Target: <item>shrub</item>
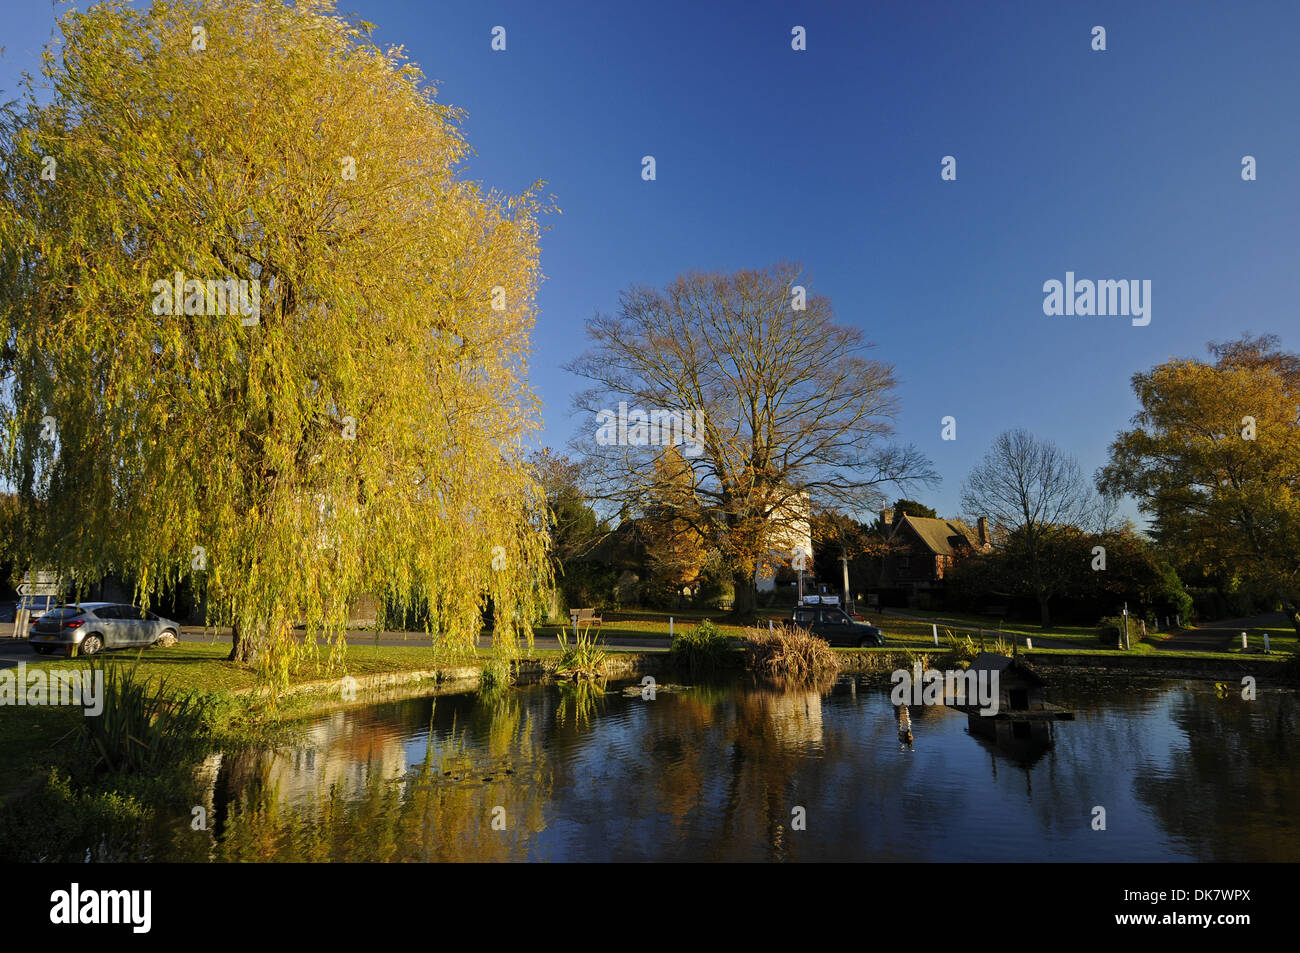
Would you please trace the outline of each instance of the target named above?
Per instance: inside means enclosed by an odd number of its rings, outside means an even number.
[[[103,664],[92,660],[85,673],[92,679],[103,677],[103,711],[98,715],[82,719],[82,743],[96,772],[150,774],[176,763],[197,748],[201,736],[208,728],[205,699],[193,692],[175,698],[168,692],[166,678],[152,688],[149,680],[138,675],[135,662],[129,668],[116,664]]]
[[[0,806],[0,858],[7,862],[137,862],[150,860],[150,830],[155,820],[155,810],[146,799],[113,791],[85,791],[75,788],[70,777],[52,768],[43,785],[31,794]]]
[[[1125,620],[1123,616],[1111,616],[1101,618],[1097,628],[1099,641],[1110,647],[1118,648],[1122,646],[1122,634],[1124,630]],[[1141,632],[1135,633],[1135,623],[1130,620],[1129,625],[1130,642],[1137,642]]]
[[[514,677],[510,660],[504,657],[492,657],[481,668],[480,689],[484,691],[491,691],[508,687],[513,683]]]
[[[734,659],[731,641],[711,620],[704,620],[691,628],[675,633],[671,644],[670,657],[673,666],[688,671],[691,677],[707,676],[724,670]]]
[[[560,656],[554,671],[559,675],[576,679],[594,679],[603,676],[607,652],[599,646],[599,637],[590,634],[590,629],[585,630],[575,636],[574,642],[570,644],[563,628],[558,633]]]
[[[783,623],[769,631],[755,628],[746,629],[745,660],[747,669],[761,677],[792,682],[816,682],[838,671],[839,661],[835,653],[825,641],[812,635],[808,630]]]

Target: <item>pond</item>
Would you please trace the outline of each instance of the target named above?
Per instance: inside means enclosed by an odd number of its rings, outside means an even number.
[[[966,715],[939,707],[911,707],[912,744],[901,740],[887,685],[842,678],[822,690],[784,691],[744,684],[692,687],[644,698],[632,684],[536,684],[487,695],[445,695],[333,712],[307,721],[291,746],[216,759],[208,767],[208,832],[179,836],[163,851],[177,859],[405,861],[569,860],[668,861],[1294,861],[1300,859],[1300,709],[1295,692],[1261,690],[1255,701],[1219,696],[1208,682],[1073,682],[1051,686],[1049,696],[1078,717],[996,743],[972,732]],[[1097,806],[1105,809],[1105,829],[1096,829]]]

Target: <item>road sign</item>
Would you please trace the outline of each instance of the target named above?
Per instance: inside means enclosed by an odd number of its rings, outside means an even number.
[[[55,573],[43,571],[30,572],[25,573],[17,590],[18,596],[57,596],[60,590],[59,581]]]
[[[59,591],[58,586],[55,584],[20,583],[17,587],[17,593],[20,597],[25,596],[57,596]]]

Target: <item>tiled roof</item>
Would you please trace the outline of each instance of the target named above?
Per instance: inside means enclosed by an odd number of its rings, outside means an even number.
[[[976,534],[960,520],[948,520],[904,515],[903,519],[923,542],[936,554],[950,556],[954,555],[954,545],[966,544],[978,550],[979,546]]]

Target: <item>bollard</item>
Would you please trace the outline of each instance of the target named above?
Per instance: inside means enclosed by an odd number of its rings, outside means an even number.
[[[670,617],[669,622],[669,627],[670,643],[674,635],[674,621],[673,617]]]
[[[1271,654],[1271,651],[1269,635],[1266,632],[1263,637],[1264,639],[1264,648],[1265,654]]]
[[[1026,646],[1027,650],[1032,650],[1033,647],[1032,642],[1032,638],[1026,635]]]
[[[769,634],[774,634],[773,620],[769,618]]]
[[[1248,646],[1247,632],[1241,632],[1241,648],[1245,650]]]
[[[932,623],[932,627],[934,640],[934,645],[938,646],[939,644],[937,632],[937,624]]]

